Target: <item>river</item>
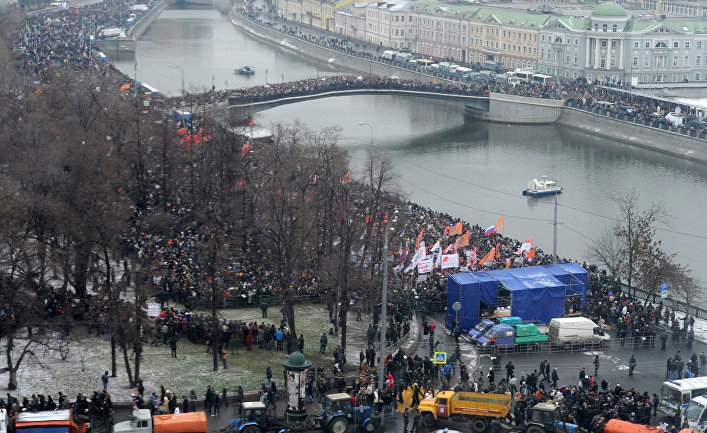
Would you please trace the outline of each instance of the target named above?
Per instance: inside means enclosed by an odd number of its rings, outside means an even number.
[[[500,124],[485,125],[465,123],[460,108],[453,104],[395,96],[358,96],[319,100],[276,108],[258,114],[256,121],[267,128],[276,122],[290,122],[297,118],[314,130],[335,126],[340,127],[340,144],[349,150],[354,167],[360,172],[369,148],[370,130],[356,123],[365,121],[372,126],[374,146],[390,158],[399,176],[398,183],[409,199],[426,206],[455,215],[485,227],[505,215],[504,234],[522,240],[532,237],[541,249],[550,252],[553,246],[553,198],[530,199],[520,195],[530,179],[546,174],[556,177],[565,190],[558,198],[558,255],[584,261],[588,245],[607,225],[614,224],[619,209],[609,196],[634,189],[640,193],[642,205],[648,206],[651,201],[662,201],[672,214],[670,221],[660,225],[657,235],[666,251],[677,253],[677,261],[690,266],[694,276],[707,286],[707,261],[701,247],[707,242],[707,166],[684,161],[553,126],[515,126]],[[256,41],[232,26],[227,17],[214,10],[165,10],[136,44],[137,78],[171,95],[180,93],[181,71],[173,65],[183,67],[186,89],[238,87],[257,85],[270,81],[288,81],[338,72],[286,50]],[[112,59],[126,73],[132,76],[135,65],[132,59]],[[256,73],[252,78],[235,75],[233,70],[244,65],[254,66]]]

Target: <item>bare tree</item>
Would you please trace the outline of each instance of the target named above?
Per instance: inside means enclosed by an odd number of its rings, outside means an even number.
[[[621,258],[620,251],[621,245],[618,237],[616,233],[619,231],[618,227],[605,226],[605,227],[598,237],[591,242],[587,247],[587,256],[601,267],[607,269],[610,275],[612,280],[615,279],[619,271],[618,266]]]
[[[669,216],[669,212],[662,203],[653,203],[646,209],[642,210],[639,205],[639,193],[633,190],[623,194],[612,197],[614,201],[619,205],[620,213],[619,217],[621,221],[616,227],[616,235],[619,239],[621,244],[618,266],[621,275],[626,277],[626,281],[629,287],[633,287],[633,283],[645,276],[646,281],[651,269],[650,262],[660,254],[660,242],[655,240],[655,222],[661,222],[665,223]],[[655,290],[651,286],[648,290]]]

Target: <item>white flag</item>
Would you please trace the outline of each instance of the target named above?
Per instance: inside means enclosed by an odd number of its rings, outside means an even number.
[[[457,254],[451,254],[447,255],[443,255],[442,258],[441,263],[441,267],[442,269],[453,268],[459,267],[459,255]]]
[[[424,242],[422,242],[420,247],[416,252],[412,259],[411,265],[414,267],[421,261],[425,259],[426,259],[426,254]]]
[[[519,250],[514,252],[515,254],[519,254],[520,255],[524,253],[522,252],[530,251],[531,247],[532,249],[532,244],[528,242],[524,243],[523,243]]]
[[[425,274],[431,272],[433,265],[433,261],[432,259],[428,259],[426,260],[420,261],[418,265],[418,273],[421,274]]]
[[[439,239],[430,250],[430,252],[433,252],[439,250],[441,248],[440,241]]]
[[[443,254],[441,250],[440,250],[437,255],[435,263],[435,267],[437,267],[441,266],[442,260],[442,256]]]

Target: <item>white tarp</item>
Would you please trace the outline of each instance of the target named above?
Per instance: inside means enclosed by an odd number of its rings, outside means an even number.
[[[46,411],[32,412],[20,412],[17,417],[17,423],[32,422],[60,421],[66,421],[70,420],[70,410],[65,410]]]

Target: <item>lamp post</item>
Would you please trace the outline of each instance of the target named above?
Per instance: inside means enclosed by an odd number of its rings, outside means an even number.
[[[554,207],[554,212],[553,229],[554,233],[553,242],[553,263],[557,263],[557,253],[556,255],[557,247],[557,195],[559,194],[555,194]]]
[[[181,93],[183,97],[185,95],[185,91],[184,72],[184,68],[180,66],[172,64],[168,64],[167,66],[174,69],[179,69],[181,73]]]
[[[382,303],[381,314],[381,327],[379,353],[378,376],[378,388],[381,392],[384,388],[384,378],[385,356],[386,339],[387,309],[387,291],[388,259],[388,249],[389,237],[394,231],[394,227],[392,227],[397,221],[397,211],[396,209],[392,220],[387,224],[384,236],[383,261]]]
[[[371,125],[365,122],[358,122],[359,127],[364,125],[368,127],[370,131],[370,143],[369,147],[370,155],[370,182],[371,190],[373,190],[373,129]]]

